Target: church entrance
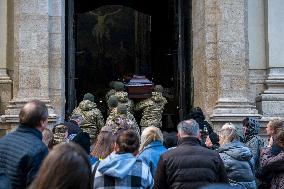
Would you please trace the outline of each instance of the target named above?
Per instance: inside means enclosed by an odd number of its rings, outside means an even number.
[[[191,50],[190,32],[191,24],[190,20],[191,11],[190,2],[185,0],[157,0],[153,1],[147,0],[134,2],[126,0],[111,0],[83,1],[76,0],[72,1],[68,1],[66,7],[67,22],[66,31],[67,62],[66,71],[66,114],[71,113],[73,109],[82,99],[84,94],[88,92],[93,93],[96,97],[96,102],[104,115],[106,116],[107,109],[105,101],[105,96],[109,88],[109,82],[118,80],[123,81],[135,74],[145,75],[149,79],[155,84],[162,85],[165,90],[164,94],[168,101],[164,111],[163,120],[164,128],[173,128],[179,120],[183,119],[191,107],[191,73],[190,54]]]

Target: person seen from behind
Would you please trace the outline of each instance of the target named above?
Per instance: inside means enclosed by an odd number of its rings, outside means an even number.
[[[36,178],[28,189],[93,189],[93,177],[91,167],[88,156],[84,150],[78,145],[74,143],[62,143],[55,146],[52,151],[48,154],[41,167]]]
[[[37,173],[43,160],[47,156],[48,152],[47,146],[42,142],[42,132],[48,125],[48,110],[44,102],[37,100],[33,100],[26,103],[21,109],[19,115],[19,120],[20,124],[16,131],[10,133],[0,139],[0,170],[5,172],[9,179],[11,184],[12,188],[17,189],[23,189],[28,187],[33,180]]]
[[[197,189],[203,186],[205,186],[211,183],[228,183],[228,180],[223,162],[219,155],[217,151],[210,150],[201,146],[200,140],[201,136],[198,123],[195,120],[191,119],[180,122],[177,127],[179,140],[178,142],[178,146],[174,149],[169,150],[161,155],[158,164],[155,176],[155,182],[154,189],[167,189],[171,188],[188,189]]]
[[[206,139],[205,144],[208,149],[217,150],[218,150],[220,146],[219,141],[219,136],[214,132],[212,132],[212,133],[208,135]]]
[[[138,159],[140,159],[144,161],[149,167],[153,176],[155,175],[156,170],[158,162],[159,159],[161,154],[165,152],[167,150],[163,145],[163,136],[161,131],[158,127],[151,126],[144,129],[141,136],[141,143],[140,145]]]
[[[139,147],[139,138],[135,131],[129,129],[119,134],[115,143],[114,152],[104,159],[99,162],[94,168],[95,173],[94,182],[94,189],[103,188],[142,188],[148,189],[152,188],[153,184],[153,179],[149,168],[143,161],[136,158],[135,156],[137,155]]]
[[[123,131],[131,128],[131,125],[129,125],[130,121],[129,123],[126,119],[122,119],[118,118],[113,121],[106,124],[101,130],[97,138],[97,140],[91,153],[92,156],[100,160],[104,159],[113,152],[115,142],[119,133]]]
[[[177,145],[178,138],[177,137],[177,133],[176,131],[168,132],[164,131],[163,134],[164,141],[163,144],[168,150],[170,149],[174,149]]]
[[[221,129],[219,134],[220,140],[220,145],[219,152],[222,159],[225,165],[229,180],[232,185],[240,185],[245,186],[246,189],[256,189],[256,184],[253,170],[254,168],[254,162],[253,155],[249,148],[239,141],[239,137],[236,129],[234,125],[230,123],[226,123]]]
[[[212,133],[213,131],[213,129],[209,123],[205,120],[205,116],[201,108],[199,107],[194,107],[190,112],[188,116],[189,119],[194,119],[198,124],[200,129],[201,135],[201,143],[205,148],[205,141],[208,135]]]
[[[69,142],[73,142],[77,144],[84,149],[87,154],[88,154],[90,162],[91,162],[91,165],[94,165],[98,160],[97,158],[92,156],[93,155],[90,155],[91,144],[90,139],[91,141],[89,134],[85,132],[80,132]]]

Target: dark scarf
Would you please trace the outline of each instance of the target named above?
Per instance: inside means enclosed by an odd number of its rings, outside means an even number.
[[[284,151],[284,148],[279,147],[277,144],[273,144],[271,148],[271,152],[272,156],[276,156],[283,151]]]

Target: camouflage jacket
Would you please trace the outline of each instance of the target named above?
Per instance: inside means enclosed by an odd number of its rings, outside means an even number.
[[[126,105],[127,109],[130,113],[133,113],[134,105],[134,103],[132,99],[131,101],[128,97],[128,93],[123,91],[118,91],[113,94],[117,97],[118,101],[118,105],[122,104]]]
[[[162,114],[165,106],[167,102],[166,98],[162,96],[162,93],[158,92],[152,92],[152,97],[149,98],[138,103],[135,108],[135,111],[142,110],[143,110],[140,126],[143,127],[153,126],[161,128],[162,126]]]
[[[59,124],[55,126],[54,127],[53,131],[54,135],[54,144],[58,144],[64,142],[65,142],[66,138],[65,140],[66,136],[66,133],[68,129],[67,126],[62,123],[63,124]]]
[[[91,140],[97,139],[96,138],[97,136],[100,131],[100,130],[104,125],[104,120],[102,114],[98,108],[96,107],[96,103],[92,102],[88,100],[84,100],[82,101],[81,101],[78,107],[73,110],[72,115],[76,114],[81,115],[83,119],[81,124],[80,126],[84,132],[87,132],[90,136]]]
[[[116,119],[121,119],[125,120],[130,127],[138,134],[139,137],[140,135],[140,130],[138,125],[134,117],[131,113],[127,111],[127,115],[119,114],[117,114],[117,108],[113,108],[108,117],[106,121],[106,125],[113,125],[113,121],[114,123]]]

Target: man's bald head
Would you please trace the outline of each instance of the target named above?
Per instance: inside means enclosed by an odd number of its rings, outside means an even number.
[[[44,102],[43,102],[39,100],[32,100],[25,104],[22,108],[19,115],[20,123],[34,128],[40,125],[40,121],[46,121],[48,117],[48,110]]]

